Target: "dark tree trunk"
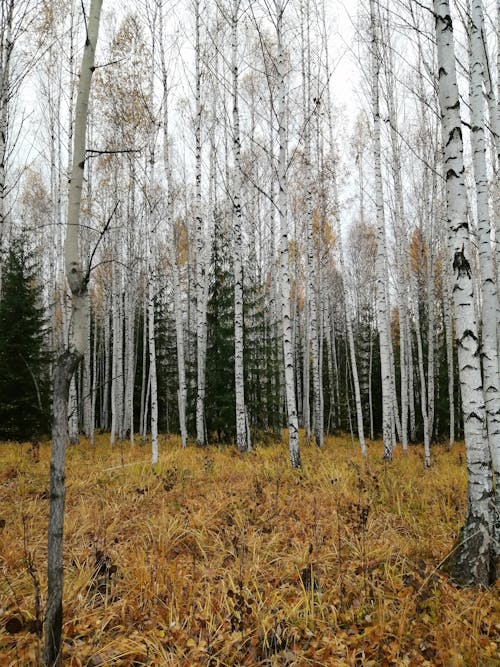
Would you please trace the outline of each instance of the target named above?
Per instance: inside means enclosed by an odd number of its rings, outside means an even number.
[[[70,381],[81,359],[81,355],[67,350],[59,356],[54,369],[52,444],[50,471],[50,502],[48,536],[48,596],[46,605],[44,662],[47,667],[62,664],[60,651],[62,630],[62,609],[63,569],[62,552],[64,521],[65,487],[65,460],[68,419],[68,398]]]

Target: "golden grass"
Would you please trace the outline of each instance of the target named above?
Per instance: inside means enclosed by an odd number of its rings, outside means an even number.
[[[94,450],[86,443],[68,448],[65,553],[64,665],[167,665],[192,666],[270,665],[365,666],[407,665],[500,667],[500,585],[489,591],[458,590],[437,567],[451,548],[465,512],[465,475],[462,449],[433,448],[433,469],[424,470],[420,448],[413,448],[407,459],[398,454],[389,466],[381,461],[381,443],[371,443],[369,463],[365,465],[348,439],[327,438],[323,452],[302,445],[303,470],[289,470],[286,446],[263,447],[243,458],[230,448],[181,449],[177,439],[162,440],[158,470],[151,471],[149,447],[124,445],[110,449],[106,436],[101,436]],[[39,463],[26,445],[0,445],[0,580],[0,665],[35,665],[40,648],[34,626],[35,592],[28,565],[31,558],[44,597],[46,584],[45,576],[49,445],[41,446]],[[11,635],[5,627],[12,618],[20,618],[22,630]]]

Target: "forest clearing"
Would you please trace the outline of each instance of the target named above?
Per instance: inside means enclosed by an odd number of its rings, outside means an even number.
[[[440,565],[451,550],[465,513],[466,479],[463,445],[433,447],[434,466],[424,469],[422,446],[411,447],[407,458],[398,449],[391,464],[382,461],[382,443],[368,443],[369,457],[365,462],[349,437],[326,437],[324,451],[303,444],[303,466],[298,472],[288,466],[286,445],[261,447],[242,457],[234,448],[181,448],[179,438],[161,439],[158,468],[151,469],[149,447],[122,445],[109,448],[109,440],[99,435],[94,449],[85,441],[68,449],[64,570],[63,665],[201,665],[374,666],[405,665],[497,667],[500,663],[500,584],[486,591],[455,588]],[[48,512],[49,446],[44,443],[39,450],[13,444],[0,446],[0,573],[0,665],[36,665],[42,648],[37,635],[34,580],[39,584],[42,610],[46,588],[46,543]]]

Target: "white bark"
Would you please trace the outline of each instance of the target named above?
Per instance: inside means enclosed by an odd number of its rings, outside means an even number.
[[[372,381],[373,359],[373,338],[371,329],[370,328],[369,350],[370,348],[369,363],[368,390],[369,406],[370,433],[370,439],[374,441],[374,427],[373,404]]]
[[[428,348],[427,379],[427,403],[428,421],[429,437],[432,441],[434,426],[435,386],[435,295],[434,291],[435,277],[435,261],[433,248],[434,244],[434,238],[431,229],[428,258],[428,274],[427,297],[428,328],[427,335]],[[431,201],[435,201],[435,192],[431,196]]]
[[[355,347],[352,323],[352,319],[347,301],[347,296],[345,286],[344,287],[344,297],[346,308],[346,325],[348,340],[350,356],[352,377],[353,381],[358,432],[358,436],[363,457],[367,457],[367,450],[364,431],[361,396],[357,366]],[[339,251],[341,259],[341,267],[342,273],[345,277],[345,271],[343,257],[343,251],[340,247],[340,232],[339,235]]]
[[[429,421],[427,394],[428,390],[426,383],[423,354],[422,339],[420,321],[419,306],[422,301],[419,297],[419,291],[417,288],[416,292],[414,312],[415,322],[415,328],[417,345],[418,369],[420,382],[421,404],[421,411],[423,423],[424,454],[425,458],[424,463],[426,467],[430,467],[431,462],[430,455],[430,444]]]
[[[124,345],[124,364],[123,368],[124,386],[123,427],[125,437],[129,436],[130,444],[134,446],[134,396],[135,374],[135,319],[136,297],[134,273],[132,269],[135,254],[133,232],[136,221],[135,200],[135,187],[132,185],[129,191],[127,210],[126,243],[126,264],[128,268],[125,277],[125,288],[123,309]],[[134,184],[136,180],[136,169],[132,160],[130,166],[130,182]]]
[[[482,301],[481,322],[482,341],[481,354],[484,382],[484,392],[487,420],[488,436],[495,479],[496,518],[495,523],[495,545],[496,555],[500,558],[500,381],[498,357],[497,324],[498,302],[494,259],[491,241],[491,231],[489,201],[489,183],[486,158],[486,152],[483,83],[485,76],[483,55],[484,51],[483,42],[484,28],[482,0],[473,0],[470,27],[470,68],[471,139],[476,195],[479,251],[479,263]]]
[[[149,364],[149,374],[151,409],[151,431],[152,453],[152,466],[158,464],[158,402],[157,381],[156,358],[155,329],[154,315],[155,301],[154,290],[155,286],[154,279],[154,239],[150,228],[148,231],[149,244],[148,251],[148,342]]]
[[[407,322],[407,299],[408,295],[407,284],[408,279],[406,270],[408,249],[407,245],[406,220],[402,181],[402,172],[397,100],[395,92],[393,48],[390,42],[390,32],[388,33],[384,57],[387,84],[387,103],[389,115],[391,150],[391,163],[394,188],[395,205],[394,209],[395,223],[397,270],[399,294],[400,363],[401,397],[401,438],[402,448],[405,453],[408,447],[408,389],[406,332]],[[397,399],[394,399],[395,406],[397,409]]]
[[[122,327],[123,323],[122,312],[122,300],[121,277],[120,272],[115,263],[113,267],[113,291],[112,314],[112,351],[111,374],[111,419],[110,442],[111,446],[115,445],[116,436],[121,439],[122,435],[123,380],[123,334]]]
[[[174,301],[175,315],[178,376],[178,400],[179,422],[182,447],[187,447],[187,430],[186,417],[187,389],[185,365],[184,335],[183,314],[181,299],[181,287],[180,282],[179,269],[176,255],[173,260]]]
[[[148,176],[149,195],[147,204],[147,251],[148,255],[147,270],[148,292],[148,336],[149,374],[151,409],[151,427],[152,463],[154,467],[158,462],[158,398],[155,329],[155,265],[155,256],[158,202],[155,197],[156,184],[155,180],[157,125],[151,111],[150,134],[148,156],[148,167],[146,172]],[[155,5],[151,21],[152,45],[152,61],[155,61],[156,33],[155,29],[158,7]],[[152,68],[151,74],[149,98],[150,109],[154,109],[154,72]]]
[[[101,427],[103,429],[109,430],[110,428],[109,407],[110,397],[110,376],[112,372],[112,352],[110,343],[111,337],[109,298],[106,298],[106,305],[107,307],[104,314],[104,343],[105,359],[103,393],[102,418]]]
[[[406,335],[407,345],[408,375],[409,417],[410,438],[413,443],[416,438],[416,425],[415,402],[414,377],[414,366],[413,362],[414,356],[413,340],[409,323],[407,321]]]
[[[292,334],[291,299],[289,257],[288,226],[288,213],[287,156],[286,103],[287,85],[287,69],[283,39],[283,16],[286,5],[285,0],[275,0],[277,49],[277,83],[276,87],[279,153],[278,158],[278,206],[281,236],[280,243],[280,268],[283,352],[286,400],[288,416],[290,462],[293,468],[301,467],[298,432],[298,420],[295,387],[295,373]]]
[[[92,384],[91,371],[91,322],[90,313],[87,321],[86,342],[84,354],[84,358],[81,365],[81,371],[82,377],[81,386],[82,422],[83,434],[88,438],[91,432],[91,388]]]
[[[388,282],[386,239],[384,208],[383,182],[381,168],[381,145],[379,95],[379,73],[380,65],[378,43],[377,6],[376,0],[370,0],[371,50],[371,93],[373,124],[373,149],[375,184],[375,194],[377,225],[377,252],[375,266],[376,273],[377,315],[379,338],[382,390],[382,424],[384,447],[384,459],[391,460],[394,445],[393,436],[393,389],[391,375],[390,337],[389,320],[389,310],[386,293]]]
[[[202,112],[201,89],[201,72],[200,68],[201,56],[200,33],[200,0],[196,0],[195,5],[195,101],[195,211],[196,237],[196,329],[197,351],[197,388],[196,411],[196,439],[198,445],[204,445],[206,441],[205,424],[206,359],[206,320],[207,304],[205,242],[204,227],[202,213],[202,149],[201,132]]]
[[[496,137],[497,167],[497,175],[495,202],[495,213],[496,217],[495,224],[496,246],[497,287],[500,287],[500,195],[500,185],[499,181],[500,165],[500,5],[497,4],[497,21],[496,25],[497,59],[496,65],[497,83],[496,110],[496,116],[492,108],[492,114],[496,121],[496,129],[495,133]],[[500,316],[498,316],[498,327],[497,327],[499,343],[500,343]]]
[[[76,373],[75,371],[75,375],[71,378],[69,390],[69,404],[68,425],[69,443],[72,445],[76,445],[79,440],[79,424],[78,403]]]
[[[321,414],[320,365],[319,354],[318,298],[319,294],[318,284],[319,276],[316,270],[316,247],[320,242],[317,237],[320,233],[319,229],[314,230],[314,214],[312,192],[312,167],[311,163],[309,131],[306,127],[305,135],[306,139],[305,147],[306,175],[306,205],[308,244],[308,324],[311,356],[310,361],[308,356],[307,364],[312,366],[313,410],[312,431],[315,445],[321,448],[323,444],[323,424]]]
[[[234,342],[236,425],[236,443],[239,451],[243,452],[248,450],[249,435],[246,428],[245,389],[244,384],[244,356],[243,287],[242,252],[242,220],[241,197],[242,186],[241,177],[241,150],[239,108],[238,38],[238,16],[240,9],[240,0],[233,0],[231,31],[233,102],[233,141],[234,163],[233,188],[233,253],[234,289]]]
[[[124,325],[126,334],[125,337],[125,367],[124,371],[126,380],[125,385],[124,398],[125,402],[124,417],[124,429],[129,436],[130,444],[134,446],[134,396],[135,374],[135,303],[134,286],[129,278],[127,292],[125,296],[125,320]]]
[[[169,111],[167,67],[166,63],[163,39],[163,13],[160,9],[160,51],[162,73],[163,95],[163,134],[164,164],[167,186],[167,229],[171,229],[171,235],[168,244],[170,248],[169,254],[172,268],[176,338],[178,381],[178,408],[181,443],[184,449],[187,445],[187,425],[186,420],[187,388],[185,362],[184,327],[184,320],[182,304],[181,281],[178,260],[178,245],[175,231],[174,216],[174,196],[173,187],[172,164],[170,149],[169,124]]]
[[[455,419],[454,378],[453,341],[451,302],[452,300],[450,286],[449,287],[450,278],[446,272],[444,276],[445,283],[444,292],[444,323],[445,331],[448,389],[449,415],[449,448],[453,447],[455,440]]]
[[[401,441],[403,452],[406,454],[408,450],[408,419],[409,415],[408,392],[408,362],[407,339],[408,318],[407,297],[407,291],[404,285],[405,273],[403,270],[400,276],[400,291],[401,289],[399,314],[400,322],[400,355],[401,407]]]
[[[144,299],[143,306],[142,349],[142,360],[141,389],[140,412],[140,419],[139,430],[142,440],[144,441],[147,428],[145,412],[147,414],[147,396],[146,398],[148,379],[147,381],[147,376],[148,340],[147,336],[148,322],[148,312],[147,299]]]
[[[98,318],[97,311],[94,315],[94,322],[92,348],[92,370],[91,401],[90,432],[89,436],[91,445],[95,446],[95,435],[96,413],[97,390],[98,372],[98,367],[97,363],[98,359]]]
[[[348,292],[346,284],[346,270],[345,266],[340,215],[338,215],[337,236],[337,242],[342,280],[343,293],[345,309],[346,327],[350,357],[356,412],[358,436],[360,445],[361,453],[363,457],[367,457],[367,450],[364,432],[362,403],[357,363],[351,314],[348,301]],[[334,204],[336,212],[340,210],[336,189],[336,181],[334,184]]]
[[[8,149],[9,121],[9,110],[11,99],[11,63],[13,48],[12,28],[15,0],[2,1],[2,13],[0,26],[1,30],[0,37],[0,295],[2,291],[3,239],[7,237],[7,220],[6,199],[7,191],[6,184]]]
[[[305,304],[304,323],[303,346],[303,370],[302,411],[302,418],[306,441],[309,444],[311,437],[311,426],[310,403],[310,339],[309,318],[308,314],[309,310],[309,285],[305,286]]]
[[[464,177],[463,148],[458,88],[456,78],[452,20],[448,0],[433,0],[435,17],[438,60],[438,82],[443,140],[447,204],[447,214],[455,277],[453,292],[455,328],[458,354],[468,478],[468,506],[466,520],[458,540],[453,558],[454,562],[453,575],[462,584],[489,585],[492,574],[493,488],[492,483],[491,458],[486,431],[486,419],[480,362],[478,332],[475,318],[473,281],[470,269],[471,254],[467,213],[467,196]]]

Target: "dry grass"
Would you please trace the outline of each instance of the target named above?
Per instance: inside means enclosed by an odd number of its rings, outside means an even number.
[[[382,464],[380,443],[371,443],[369,464],[365,466],[347,439],[328,438],[323,453],[303,445],[304,468],[299,472],[289,470],[285,446],[262,448],[242,458],[232,449],[181,449],[175,438],[162,443],[158,471],[151,471],[148,447],[122,445],[111,451],[104,435],[94,450],[84,443],[68,450],[65,555],[64,665],[175,665],[183,666],[276,665],[365,665],[500,666],[500,587],[487,591],[457,590],[437,567],[451,548],[465,510],[465,478],[462,448],[433,450],[434,464],[430,472],[423,469],[420,448],[415,448],[406,459],[398,455],[390,466]],[[45,594],[45,564],[49,446],[41,445],[39,462],[27,445],[0,445],[0,665],[35,665],[40,648],[35,625],[35,579],[39,577],[42,598]]]

